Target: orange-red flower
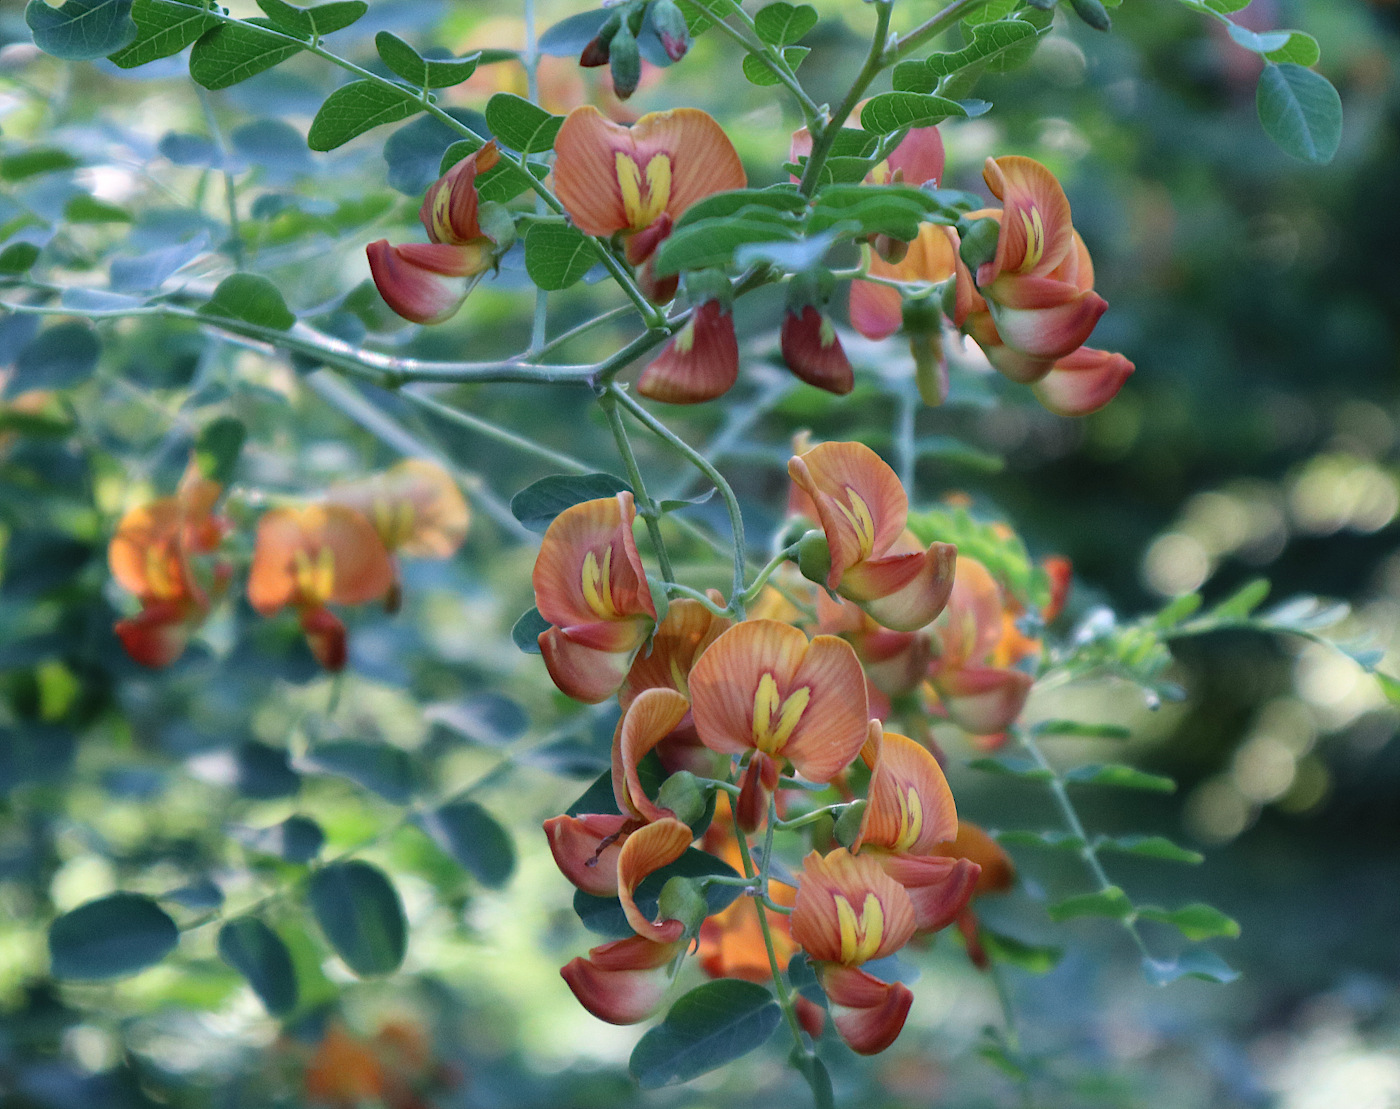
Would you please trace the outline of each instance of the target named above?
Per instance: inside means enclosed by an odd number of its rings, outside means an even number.
[[[1056,361],[1049,372],[1032,386],[1035,394],[1046,408],[1058,415],[1071,417],[1088,415],[1107,405],[1118,393],[1136,367],[1122,354],[1081,347],[1069,355]]]
[[[176,493],[131,510],[124,515],[108,547],[109,565],[116,581],[140,600],[143,609],[136,617],[119,621],[114,628],[130,656],[144,665],[155,667],[171,664],[182,654],[191,633],[207,614],[212,602],[195,569],[192,557],[216,551],[227,529],[227,522],[212,510],[222,492],[222,485],[188,472]],[[213,567],[213,589],[222,591],[231,569],[224,563]]]
[[[1010,858],[997,842],[980,827],[966,820],[958,823],[956,835],[947,842],[937,845],[934,853],[955,860],[964,860],[978,867],[980,871],[972,893],[973,899],[986,895],[1006,892],[1015,882],[1015,868]],[[958,917],[957,922],[965,940],[969,956],[975,965],[984,970],[989,964],[989,959],[980,942],[976,917],[970,905],[964,907]]]
[[[924,223],[902,259],[895,263],[888,262],[877,254],[871,256],[868,272],[872,276],[906,284],[936,284],[954,276],[957,262],[955,235],[949,228],[934,223]],[[870,281],[855,280],[850,287],[849,313],[852,326],[865,337],[876,340],[886,338],[899,330],[903,322],[903,299],[900,289]]]
[[[729,390],[738,378],[739,352],[733,317],[727,306],[713,298],[698,305],[684,325],[667,343],[659,355],[644,370],[638,382],[638,391],[644,396],[657,401],[680,404],[697,403],[717,398]]]
[[[406,319],[425,324],[441,322],[455,313],[479,277],[493,266],[498,243],[481,228],[476,177],[496,165],[500,155],[493,140],[459,162],[429,188],[419,214],[430,242],[391,246],[386,239],[369,244],[366,250],[374,282],[388,306]]]
[[[733,145],[713,118],[699,109],[683,108],[645,114],[630,129],[610,121],[590,105],[571,111],[555,139],[554,191],[576,226],[590,236],[622,235],[628,261],[637,266],[648,260],[688,206],[713,193],[746,187],[747,178]],[[652,299],[669,300],[675,294],[675,279],[658,281],[645,272],[642,281]]]
[[[816,305],[808,304],[798,309],[790,305],[785,312],[780,334],[780,345],[783,361],[796,376],[806,383],[839,395],[849,394],[854,386],[853,368],[829,318]]]
[[[624,491],[613,497],[582,502],[565,510],[548,526],[533,570],[533,586],[540,615],[553,626],[537,639],[552,679],[565,694],[587,703],[599,703],[614,694],[624,681],[636,653],[656,625],[656,613],[632,531],[636,508],[631,493]]]
[[[886,699],[915,691],[925,679],[932,656],[931,640],[926,631],[902,632],[886,628],[855,604],[842,598],[832,599],[825,591],[815,590],[815,603],[820,631],[840,635],[852,644],[863,667],[870,687]],[[882,716],[874,708],[875,699],[872,695],[872,716]]]
[[[907,530],[908,498],[893,470],[872,450],[857,442],[823,443],[789,459],[788,470],[793,481],[809,497],[830,549],[830,566],[824,585],[857,604],[884,626],[901,631],[912,631],[927,625],[944,608],[951,590],[956,549],[950,544],[934,543],[923,549]]]
[[[911,129],[888,157],[875,165],[866,176],[865,181],[872,184],[905,184],[917,186],[929,183],[936,185],[941,181],[945,163],[944,143],[936,126]],[[789,161],[796,164],[800,158],[809,156],[813,145],[809,130],[803,127],[794,132],[791,139]]]
[[[394,585],[393,561],[374,527],[359,511],[338,504],[314,504],[302,507],[286,507],[269,510],[259,522],[248,586],[249,603],[265,617],[289,606],[296,608],[309,644],[318,661],[329,670],[340,670],[346,662],[346,635],[343,623],[326,608],[327,604],[348,605],[361,604],[383,597]]]
[[[883,982],[860,968],[861,964],[885,957],[904,947],[916,930],[916,914],[907,892],[869,855],[852,855],[841,847],[823,857],[814,852],[806,858],[791,920],[792,936],[808,954],[831,1004],[833,1020],[843,1039],[859,1054],[874,1054],[887,1048],[902,1030],[913,996],[903,984]]]
[[[304,1087],[309,1104],[337,1109],[355,1109],[370,1102],[391,1109],[428,1109],[419,1092],[425,1087],[442,1082],[442,1068],[434,1068],[430,1044],[419,1025],[399,1021],[387,1023],[368,1041],[352,1035],[339,1023],[330,1024],[307,1065],[304,1076]]]
[[[638,823],[631,813],[623,814],[581,814],[577,816],[561,815],[544,821],[544,829],[556,864],[565,878],[583,892],[600,897],[614,897],[618,891],[617,860],[628,831]]]
[[[986,736],[1003,732],[1019,716],[1033,683],[1032,675],[1014,666],[1040,646],[1020,634],[1014,624],[1013,606],[1008,604],[998,583],[982,563],[969,557],[958,556],[954,587],[947,607],[933,629],[938,651],[930,672],[930,682],[950,720],[972,734]]]

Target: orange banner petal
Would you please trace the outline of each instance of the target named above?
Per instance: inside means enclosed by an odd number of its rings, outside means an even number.
[[[394,571],[391,559],[372,524],[359,512],[341,505],[321,504],[273,509],[264,514],[259,522],[247,593],[252,606],[265,616],[290,603],[316,608],[326,603],[347,604],[365,603],[383,596],[394,584]]]
[[[859,562],[885,554],[905,529],[909,502],[895,472],[873,450],[858,442],[826,442],[788,460],[789,477],[810,497],[817,510],[831,550],[831,569],[826,583],[834,590],[847,569]]]
[[[806,857],[791,920],[793,936],[813,960],[853,966],[889,955],[903,947],[915,932],[915,913],[907,891],[886,873],[873,855],[853,855],[841,847],[823,857],[814,851]]]
[[[645,691],[634,700],[619,721],[613,738],[611,760],[614,795],[619,809],[644,821],[656,821],[676,814],[655,804],[644,792],[638,774],[638,767],[643,757],[679,725],[691,707],[685,697],[671,689],[658,688]]]
[[[669,943],[680,940],[685,925],[679,920],[650,921],[641,912],[635,901],[636,889],[649,875],[679,858],[688,848],[694,837],[690,828],[682,822],[666,816],[635,831],[627,839],[618,856],[618,895],[628,921],[638,935],[656,943]]]
[[[681,598],[670,601],[664,618],[653,634],[650,651],[634,661],[619,696],[624,711],[643,690],[654,688],[669,688],[688,696],[688,678],[696,660],[731,623],[729,619],[715,615],[704,605],[694,599]]]
[[[1002,230],[994,260],[979,271],[977,284],[984,288],[1002,274],[1037,275],[1047,274],[1062,262],[1072,247],[1073,230],[1069,203],[1059,182],[1045,166],[1029,158],[1010,156],[997,159],[987,158],[984,167],[984,178],[991,192],[1003,202]]]
[[[412,557],[446,558],[455,553],[465,539],[470,521],[470,509],[455,480],[440,464],[429,459],[412,458],[403,460],[384,472],[362,480],[334,485],[328,493],[328,500],[357,510],[374,524],[387,549]]]
[[[923,934],[941,930],[959,917],[975,893],[981,870],[977,864],[967,859],[903,854],[878,855],[886,872],[907,890],[914,908],[917,932]]]
[[[1121,354],[1082,347],[1056,362],[1052,369],[1034,385],[1034,391],[1037,398],[1046,408],[1058,415],[1068,417],[1082,417],[1101,409],[1115,397],[1135,368],[1133,363]]]
[[[656,614],[631,526],[636,516],[632,493],[623,490],[614,497],[591,500],[574,505],[559,514],[545,532],[532,576],[537,606],[544,619],[560,628],[646,616],[654,621]]]
[[[924,746],[905,736],[885,731],[868,790],[868,802],[854,847],[858,852],[863,845],[885,848],[894,852],[913,855],[928,855],[939,844],[956,837],[958,824],[953,795],[938,760]]]
[[[981,870],[974,889],[977,895],[1002,892],[1011,888],[1015,880],[1015,868],[1010,858],[1001,846],[980,826],[961,820],[956,838],[937,847],[936,853],[956,859],[966,859],[978,865]]]

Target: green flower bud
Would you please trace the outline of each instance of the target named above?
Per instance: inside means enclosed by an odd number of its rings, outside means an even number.
[[[960,256],[975,276],[978,268],[995,257],[1000,228],[998,221],[989,217],[972,220],[962,219],[957,228],[960,238]]]
[[[818,584],[825,586],[831,567],[830,549],[825,535],[822,531],[812,530],[806,533],[799,542],[798,555],[798,566],[804,577]]]
[[[690,31],[683,14],[672,0],[653,0],[650,10],[652,24],[668,57],[675,63],[684,57],[690,46]]]
[[[1099,0],[1071,0],[1071,5],[1079,17],[1088,25],[1094,29],[1106,32],[1111,29],[1111,20],[1103,3]]]
[[[641,57],[636,39],[628,27],[622,26],[614,36],[609,46],[611,74],[615,93],[619,99],[626,100],[635,92],[641,77]]]

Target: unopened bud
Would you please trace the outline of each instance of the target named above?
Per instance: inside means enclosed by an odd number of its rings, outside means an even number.
[[[960,237],[960,255],[963,261],[975,275],[980,266],[994,258],[1000,233],[1000,225],[996,219],[988,218],[960,221],[957,229]]]
[[[823,531],[812,530],[807,532],[799,542],[798,549],[798,566],[803,576],[809,580],[824,586],[831,571],[831,558],[829,544]]]
[[[695,880],[678,875],[670,878],[663,887],[659,899],[659,920],[681,920],[688,935],[695,936],[709,913],[707,901]]]
[[[704,817],[707,806],[706,794],[695,775],[682,769],[666,779],[658,792],[657,803],[661,808],[669,809],[680,820],[688,825],[694,826]]]
[[[668,57],[673,62],[680,61],[688,51],[690,44],[690,32],[684,16],[673,0],[652,0],[650,11],[652,25]]]
[[[619,99],[626,100],[634,93],[639,83],[641,74],[641,57],[636,39],[629,27],[621,26],[609,45],[609,61],[614,92]]]
[[[610,56],[610,43],[620,27],[622,22],[620,13],[614,12],[604,23],[595,36],[585,47],[579,59],[579,64],[584,67],[597,67],[608,63]]]
[[[905,258],[909,248],[909,243],[882,233],[871,237],[870,241],[873,249],[886,263],[897,264]]]
[[[1088,25],[1094,29],[1107,32],[1111,27],[1111,20],[1103,3],[1099,0],[1071,0],[1071,5],[1079,17]]]

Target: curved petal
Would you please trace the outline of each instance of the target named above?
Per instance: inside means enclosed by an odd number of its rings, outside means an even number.
[[[180,546],[180,533],[184,516],[177,497],[164,497],[132,509],[123,516],[109,544],[108,551],[109,566],[115,580],[125,589],[139,597],[171,599],[182,596],[188,591],[185,567]]]
[[[717,616],[697,600],[681,598],[670,601],[664,618],[653,633],[650,651],[644,656],[639,655],[633,663],[620,694],[620,702],[624,711],[643,690],[667,687],[687,696],[689,675],[697,659],[731,623],[728,618]]]
[[[1069,203],[1059,182],[1045,166],[1033,159],[1017,156],[987,158],[984,167],[984,178],[991,192],[1003,202],[1002,228],[994,260],[978,274],[978,285],[984,288],[1000,274],[1046,274],[1060,264],[1072,248],[1073,230]]]
[[[608,699],[618,690],[625,678],[636,650],[616,651],[601,650],[579,644],[558,628],[552,627],[539,635],[537,642],[551,678],[559,689],[569,697],[587,704],[596,704]]]
[[[763,674],[770,675],[779,692],[789,690],[807,649],[807,637],[798,629],[771,619],[742,621],[722,634],[697,661],[689,679],[693,713],[700,739],[710,749],[723,754],[740,754],[755,746],[754,711],[757,691]]]
[[[823,857],[813,852],[806,857],[791,920],[793,936],[814,961],[831,962],[851,966],[884,957],[904,947],[915,931],[915,914],[907,891],[886,873],[872,855],[853,855],[840,847]]]
[[[926,551],[887,556],[857,564],[846,572],[838,586],[841,594],[857,602],[880,625],[900,632],[912,632],[927,626],[944,610],[952,593],[957,555],[953,544],[932,543]]]
[[[420,208],[419,217],[432,242],[462,245],[483,236],[478,220],[479,200],[475,182],[478,174],[486,172],[498,163],[500,156],[494,138],[476,151],[459,161],[429,187]]]
[[[887,873],[903,886],[909,894],[915,912],[917,933],[923,934],[940,930],[953,922],[964,911],[975,892],[981,871],[979,865],[967,859],[933,856],[891,854],[878,856]]]
[[[160,668],[171,664],[183,654],[191,633],[190,607],[187,603],[176,601],[157,601],[145,606],[137,616],[116,622],[114,630],[129,655],[141,665],[153,668]]]
[[[616,154],[620,150],[631,154],[631,142],[626,128],[607,119],[592,105],[584,105],[571,111],[560,128],[553,145],[556,156],[553,175],[555,193],[576,226],[588,235],[607,236],[630,227],[618,178]]]
[[[1038,359],[1060,359],[1072,353],[1086,342],[1109,305],[1094,291],[1081,292],[1074,286],[1048,277],[1000,278],[996,285],[985,289],[989,308],[1003,343],[1011,349]]]
[[[544,828],[554,860],[564,877],[585,893],[601,897],[618,896],[617,859],[621,849],[624,829],[632,821],[629,816],[609,814],[584,814],[577,817],[561,815],[544,822]]]
[[[679,941],[685,925],[679,920],[650,921],[642,914],[635,900],[636,889],[647,876],[678,859],[686,850],[694,837],[690,828],[681,821],[667,817],[644,826],[631,834],[623,845],[618,857],[618,895],[628,922],[639,935],[657,944]]]
[[[487,241],[481,246],[418,243],[392,246],[385,240],[377,240],[365,248],[374,283],[385,302],[395,313],[417,324],[435,324],[450,318],[459,308],[474,284],[473,279],[490,267],[491,252]]]
[[[938,184],[942,179],[945,162],[945,151],[941,135],[936,126],[912,128],[888,157],[889,177],[908,185]]]
[[[833,1022],[842,1038],[856,1053],[864,1055],[877,1054],[890,1046],[901,1032],[913,1000],[912,992],[901,983],[887,983],[857,968],[827,964],[817,968],[818,976],[830,1002]]]
[[[348,656],[347,632],[343,623],[325,607],[308,608],[301,610],[300,624],[312,654],[323,668],[334,673],[344,669]]]
[[[897,332],[902,325],[902,298],[899,290],[889,286],[862,280],[854,280],[850,285],[848,305],[848,314],[851,325],[855,330],[868,339],[881,340]]]
[[[790,478],[808,494],[816,508],[831,551],[831,568],[826,584],[834,590],[845,572],[858,562],[885,554],[906,528],[908,498],[892,468],[871,449],[859,442],[826,442],[788,460]]]
[[[864,675],[853,648],[844,640],[834,636],[820,635],[813,638],[792,680],[794,688],[810,689],[810,700],[787,741],[780,750],[802,776],[813,782],[828,782],[848,766],[857,756],[867,737],[869,718],[868,696]]]
[[[956,837],[951,841],[937,846],[936,853],[956,859],[966,859],[978,865],[980,869],[975,888],[976,895],[1002,892],[1011,888],[1015,879],[1014,865],[1008,855],[992,837],[978,825],[961,820]]]
[[[638,935],[602,945],[591,950],[587,959],[577,957],[561,969],[561,975],[581,1005],[598,1019],[617,1025],[633,1024],[645,1019],[658,1008],[670,985],[669,964],[679,951],[679,943],[655,943]]]
[[[639,164],[646,165],[657,152],[671,156],[670,194],[664,209],[677,220],[690,205],[714,193],[747,187],[747,177],[733,144],[715,119],[705,112],[694,108],[679,108],[643,115],[632,128],[631,138],[638,155]]]
[[[929,855],[938,844],[955,838],[958,824],[954,799],[941,766],[930,751],[910,738],[885,731],[868,790],[868,801],[854,847],[857,852],[865,844],[908,855]]]
[[[738,379],[739,353],[733,318],[718,302],[712,300],[702,303],[682,328],[644,370],[638,382],[638,392],[652,400],[677,404],[699,403],[717,398],[729,390]]]
[[[1082,347],[1056,362],[1050,372],[1034,386],[1035,395],[1046,408],[1060,416],[1071,417],[1085,416],[1105,406],[1115,397],[1135,368],[1133,363],[1121,354]]]
[[[947,604],[934,629],[939,644],[938,667],[953,670],[984,661],[997,646],[1003,631],[1004,600],[1000,586],[982,563],[970,556],[957,557],[953,587]]]
[[[672,689],[658,688],[645,691],[635,699],[619,721],[612,744],[612,779],[615,799],[620,810],[644,821],[655,821],[675,815],[671,810],[659,807],[644,792],[638,774],[638,766],[643,757],[665,738],[683,719],[690,707],[685,697]]]
[[[272,509],[260,518],[248,584],[248,599],[255,609],[265,616],[290,603],[318,607],[328,602],[340,604],[366,603],[386,594],[394,584],[394,564],[372,524],[360,513],[345,506],[326,504]]]
[[[1033,683],[1033,677],[1024,671],[987,667],[973,667],[940,672],[933,678],[933,685],[951,720],[964,730],[974,735],[990,735],[1004,731],[1016,720],[1025,704]]]
[[[799,314],[789,311],[785,313],[780,336],[781,355],[788,368],[800,379],[806,383],[838,395],[849,394],[854,386],[854,376],[851,364],[831,323],[816,306],[808,305]]]
[[[646,616],[654,620],[656,614],[632,530],[636,510],[631,492],[623,491],[612,497],[586,501],[567,508],[552,521],[544,534],[531,578],[541,617],[560,628]]]
[[[743,832],[752,833],[763,827],[768,816],[769,800],[778,785],[780,769],[773,757],[757,751],[746,769],[740,784],[740,792],[734,803],[735,820]]]

